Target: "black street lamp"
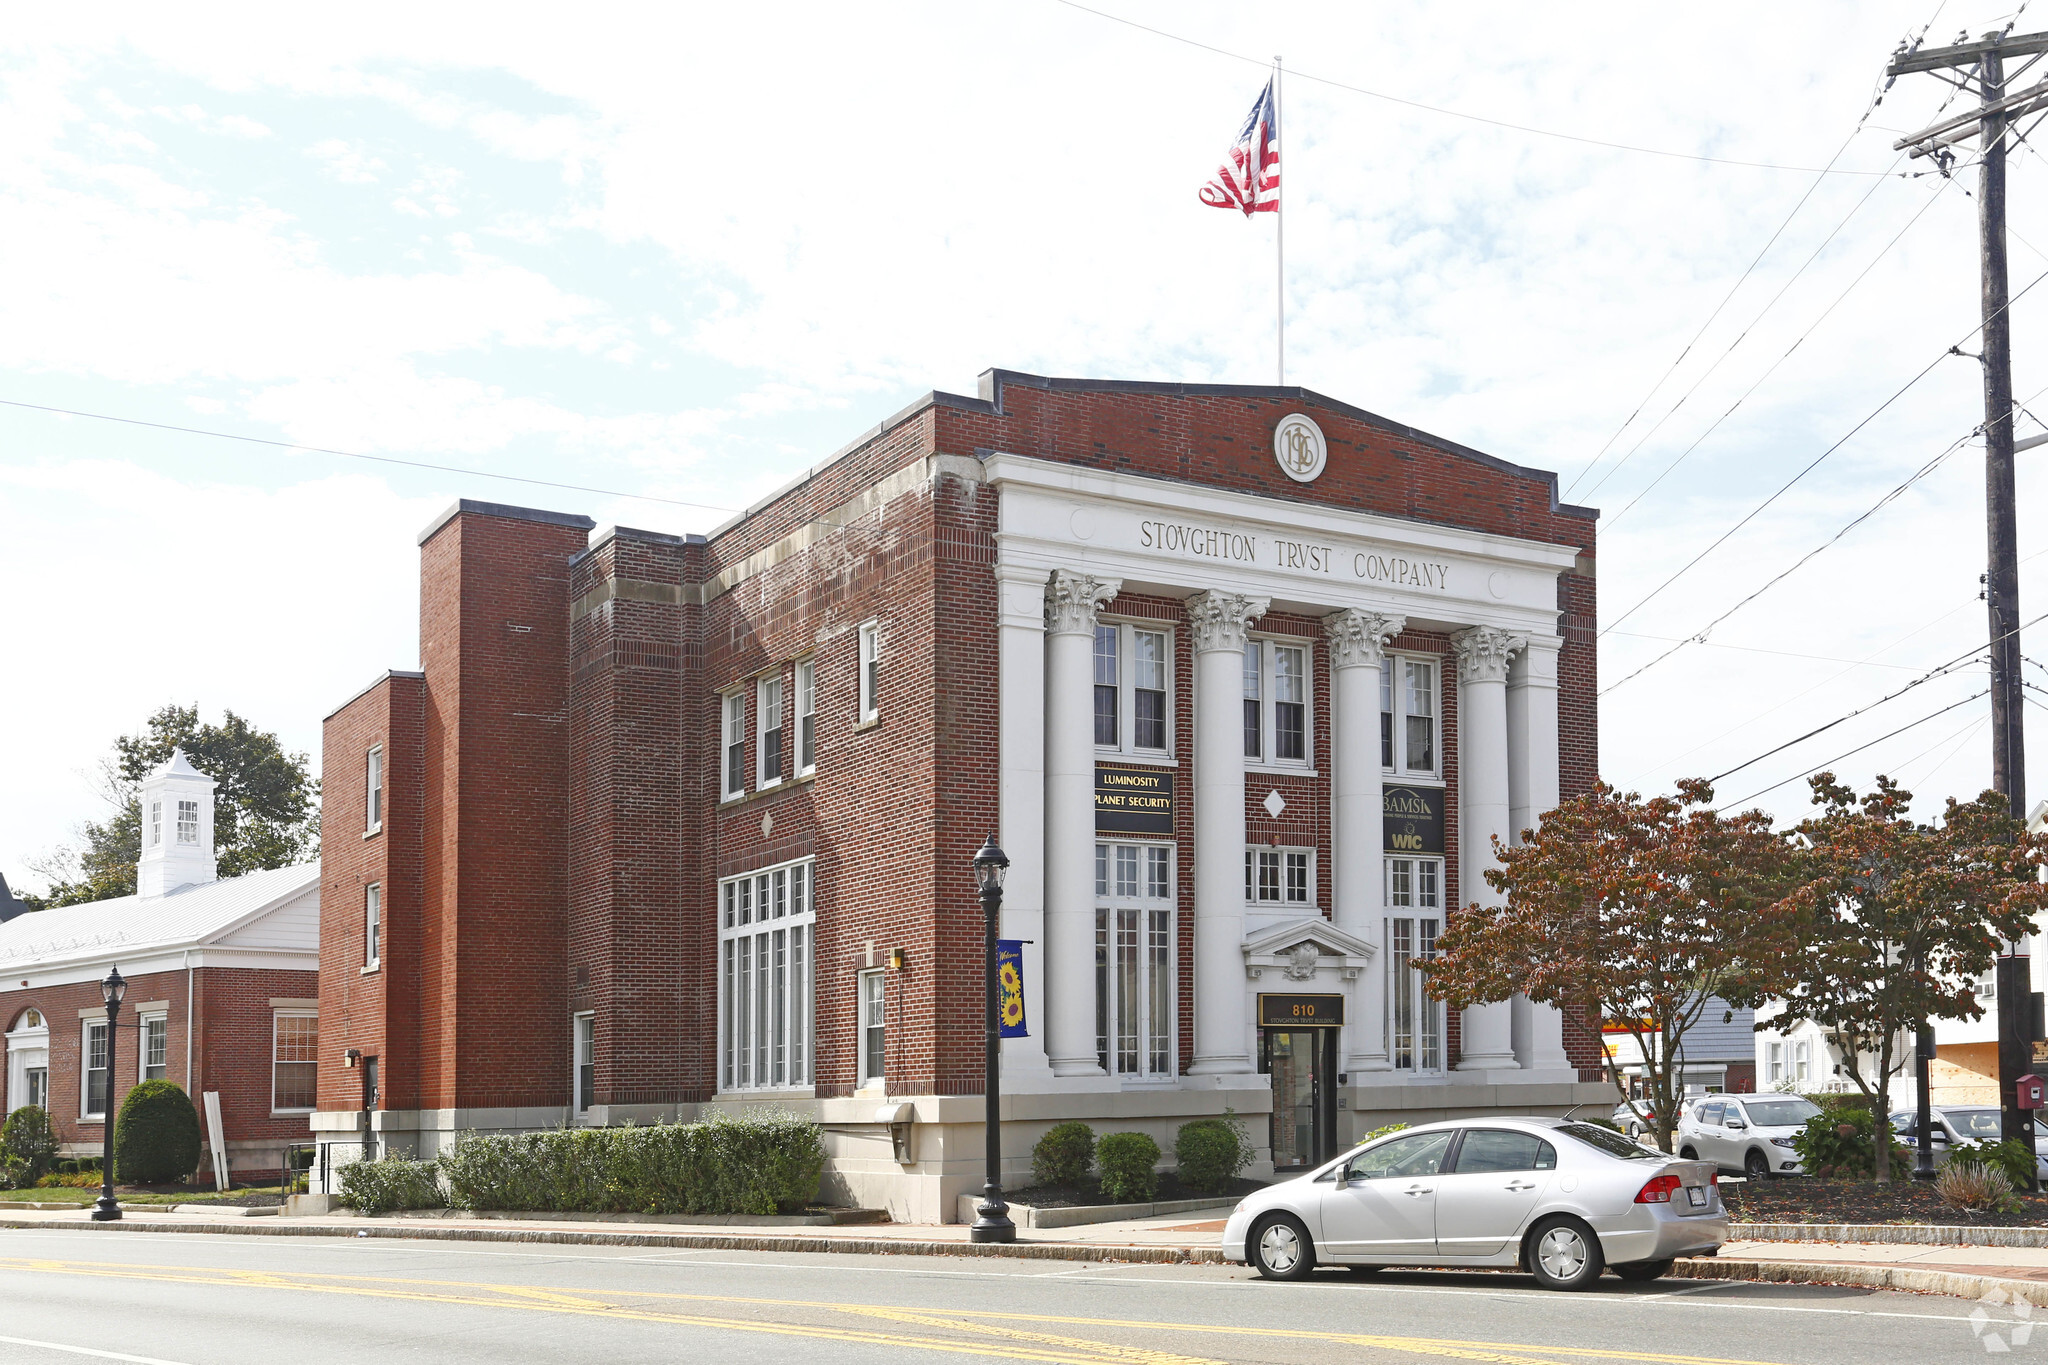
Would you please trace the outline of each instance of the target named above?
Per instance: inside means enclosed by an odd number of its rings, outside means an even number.
[[[1915,1047],[1916,1065],[1916,1134],[1914,1180],[1933,1181],[1937,1174],[1932,1152],[1932,1120],[1930,1098],[1930,1067],[1938,1052],[1935,1032],[1931,1025],[1924,1024],[1917,1030]]]
[[[102,1192],[90,1215],[92,1221],[119,1221],[124,1215],[114,1195],[115,1158],[114,1142],[115,1126],[114,1078],[118,1074],[117,1061],[118,1017],[127,986],[116,965],[100,985],[106,1010],[107,1032],[106,1092],[103,1101],[103,1121]]]
[[[985,922],[986,1059],[985,1102],[986,1181],[977,1219],[969,1229],[970,1241],[978,1243],[1010,1243],[1016,1240],[1016,1230],[1000,1188],[1000,1164],[1001,1160],[999,1059],[1001,1006],[998,941],[1000,908],[1004,876],[1010,862],[991,834],[973,861]]]

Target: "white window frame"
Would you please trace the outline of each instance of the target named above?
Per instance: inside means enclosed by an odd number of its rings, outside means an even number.
[[[139,1082],[167,1078],[169,1057],[168,1038],[168,1015],[162,1011],[137,1016],[137,1076]],[[164,1044],[164,1060],[158,1064],[162,1074],[153,1078],[149,1073],[150,1034],[152,1024],[161,1027]]]
[[[310,1114],[317,1108],[318,1042],[318,1011],[314,1009],[278,1008],[272,1010],[273,1020],[271,1057],[271,1073],[270,1114],[275,1115]],[[279,1107],[277,1103],[278,1093],[278,1066],[283,1065],[303,1065],[308,1063],[297,1059],[290,1062],[281,1061],[279,1057],[279,1022],[285,1018],[302,1019],[310,1018],[315,1021],[315,1036],[314,1055],[310,1064],[314,1066],[314,1103],[306,1106]]]
[[[720,881],[717,888],[718,1084],[719,1091],[807,1091],[815,1084],[815,889],[813,860],[809,857],[766,866]]]
[[[383,888],[381,883],[371,883],[365,886],[364,903],[364,974],[380,970],[384,933],[384,923],[382,897]]]
[[[160,799],[150,801],[150,832],[149,843],[151,847],[161,846],[162,824],[162,803]]]
[[[96,1019],[89,1018],[81,1021],[81,1035],[79,1113],[81,1121],[105,1122],[106,1118],[106,1103],[99,1109],[90,1108],[92,1072],[99,1071],[106,1073],[107,1102],[111,1100],[112,1079],[111,1066],[92,1067],[92,1040],[96,1029],[110,1045],[109,1021],[104,1017]],[[110,1052],[107,1061],[113,1061]]]
[[[1444,668],[1441,656],[1390,653],[1385,656],[1381,670],[1381,748],[1383,772],[1400,780],[1441,779],[1444,771],[1443,694]],[[1432,764],[1425,768],[1410,768],[1407,761],[1408,667],[1412,665],[1428,665],[1432,672],[1431,698]],[[1389,715],[1391,719],[1391,766],[1387,765]]]
[[[1132,1086],[1177,1084],[1180,1003],[1178,901],[1175,846],[1168,842],[1104,837],[1095,841],[1096,1013],[1097,1061],[1112,1078]],[[1126,881],[1125,850],[1135,850],[1134,869]],[[1134,1023],[1125,1022],[1125,993],[1138,1016]]]
[[[1247,844],[1246,849],[1246,903],[1248,907],[1266,909],[1275,907],[1308,912],[1318,907],[1318,861],[1315,848],[1261,844]],[[1269,884],[1273,892],[1271,896],[1266,895]]]
[[[721,801],[738,800],[745,795],[746,692],[741,689],[721,694],[719,763],[721,780]],[[735,748],[739,754],[735,763]]]
[[[788,736],[786,698],[783,675],[779,671],[757,678],[755,694],[756,732],[756,782],[758,790],[768,790],[783,782],[782,770]],[[775,735],[773,772],[769,768],[770,754],[769,737]]]
[[[384,820],[385,774],[384,767],[384,746],[378,743],[367,750],[365,760],[366,792],[366,814],[365,836],[381,832]]]
[[[857,688],[858,723],[863,726],[879,723],[879,685],[882,657],[880,624],[877,619],[862,623],[858,629]]]
[[[887,976],[883,969],[860,970],[856,979],[857,991],[856,1048],[859,1087],[865,1088],[877,1082],[887,1084]],[[879,1030],[881,1049],[880,1067],[871,1065],[869,1054],[870,1034]]]
[[[1785,1080],[1785,1043],[1781,1040],[1769,1040],[1766,1044],[1766,1082],[1774,1084]]]
[[[1383,932],[1386,949],[1386,1039],[1394,1071],[1417,1076],[1446,1075],[1448,1043],[1448,1012],[1443,1002],[1427,998],[1421,975],[1408,964],[1435,956],[1434,944],[1445,928],[1445,859],[1439,855],[1405,855],[1383,858],[1383,894],[1386,913]],[[1404,865],[1411,882],[1403,904],[1396,890],[1396,876]],[[1407,1025],[1406,1065],[1403,1061],[1401,1014],[1404,1006],[1414,1015]],[[1421,870],[1423,864],[1434,868],[1433,892],[1425,893]],[[1399,922],[1412,923],[1404,946]],[[1432,921],[1434,928],[1426,933],[1425,926]],[[1404,982],[1403,971],[1412,979]]]
[[[1097,630],[1112,629],[1116,632],[1116,744],[1101,743],[1091,687],[1091,733],[1095,734],[1097,753],[1155,760],[1173,759],[1175,751],[1175,681],[1176,633],[1168,622],[1099,617]],[[1137,672],[1136,637],[1141,634],[1160,637],[1162,675],[1163,709],[1163,746],[1141,746],[1136,743],[1136,676]],[[1091,643],[1091,680],[1101,676],[1094,647]],[[1095,686],[1111,685],[1097,681]]]
[[[175,831],[177,844],[195,846],[200,843],[202,832],[202,814],[198,799],[180,799],[176,801],[175,812],[176,818]],[[186,837],[187,821],[184,815],[188,807],[191,812],[190,826],[191,838]]]
[[[805,658],[796,662],[793,673],[795,698],[796,744],[794,755],[796,776],[803,777],[815,774],[816,767],[816,658]]]
[[[1314,676],[1316,661],[1312,642],[1301,637],[1257,633],[1247,639],[1246,656],[1248,664],[1255,647],[1258,655],[1256,682],[1249,666],[1244,672],[1245,701],[1256,703],[1258,734],[1258,753],[1245,755],[1246,766],[1299,770],[1312,769],[1316,742]],[[1278,757],[1278,709],[1276,655],[1282,649],[1298,652],[1301,658],[1302,752],[1298,758]]]
[[[580,1116],[588,1113],[595,1103],[594,1070],[594,1011],[582,1011],[572,1014],[570,1073],[570,1101],[572,1112]],[[591,1081],[589,1103],[585,1103],[582,1081],[585,1068],[589,1069]]]
[[[1792,1075],[1796,1084],[1810,1083],[1813,1079],[1812,1042],[1807,1039],[1798,1039],[1793,1042],[1791,1050],[1793,1061]]]

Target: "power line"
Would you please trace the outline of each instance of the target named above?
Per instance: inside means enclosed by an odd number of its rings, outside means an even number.
[[[1914,665],[1874,663],[1870,660],[1856,660],[1835,656],[1826,656],[1709,641],[1699,641],[1703,647],[1764,654],[1779,657],[1813,661],[1848,664],[1854,666],[1869,666],[1910,672]],[[1687,643],[1670,637],[1654,636],[1625,631],[1615,631],[1618,636],[1670,644]]]
[[[703,510],[733,512],[741,509],[628,492],[364,453],[190,427],[0,398],[0,405],[34,411],[248,443],[289,450],[330,455],[378,463],[606,496]]]
[[[1764,511],[1880,415],[1957,350],[1958,346],[1983,329],[1981,322],[1964,334],[1955,345],[1945,350],[1852,427],[1848,432],[1802,468],[1761,503],[1600,632],[1603,636],[1645,606]],[[2045,271],[2007,300],[2000,312],[2009,312],[2010,308],[2048,276]]]
[[[1734,167],[1808,173],[1883,177],[1891,172],[1821,168],[1748,161],[1627,144],[1515,123],[1414,100],[1289,68],[1286,73],[1289,79],[1307,81],[1415,109],[1514,131],[1608,149]],[[1054,0],[1069,8],[1237,61],[1268,69],[1271,60],[1249,56],[1068,0]]]
[[[1741,805],[1758,797],[1830,767],[1844,759],[1906,732],[1968,703],[1987,696],[1990,692],[1987,688],[1864,744],[1834,757],[1805,771],[1758,790],[1740,799],[1717,806],[1717,811]]]

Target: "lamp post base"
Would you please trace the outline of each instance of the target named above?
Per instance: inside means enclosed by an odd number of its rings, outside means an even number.
[[[96,1201],[89,1218],[95,1222],[118,1221],[123,1218],[123,1211],[116,1200],[110,1195],[103,1195]]]
[[[978,1217],[969,1230],[969,1241],[975,1243],[1013,1243],[1016,1239],[1016,1228],[1009,1216],[1009,1207],[1002,1197],[1000,1189],[996,1184],[986,1185],[983,1199],[977,1210]]]

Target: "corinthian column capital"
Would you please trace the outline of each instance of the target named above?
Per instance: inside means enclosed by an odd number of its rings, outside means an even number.
[[[1511,656],[1528,646],[1528,636],[1493,627],[1474,627],[1455,633],[1450,639],[1458,661],[1460,682],[1468,684],[1485,682],[1506,683]]]
[[[1270,603],[1270,598],[1222,592],[1212,590],[1188,598],[1185,604],[1193,634],[1194,652],[1227,651],[1242,652],[1247,641],[1250,623],[1265,613]]]
[[[1054,571],[1046,587],[1045,600],[1046,628],[1052,634],[1093,634],[1099,609],[1118,594],[1122,581],[1062,569]]]
[[[1323,618],[1332,667],[1378,666],[1383,662],[1386,643],[1405,628],[1405,618],[1377,613],[1354,608],[1337,611]]]

